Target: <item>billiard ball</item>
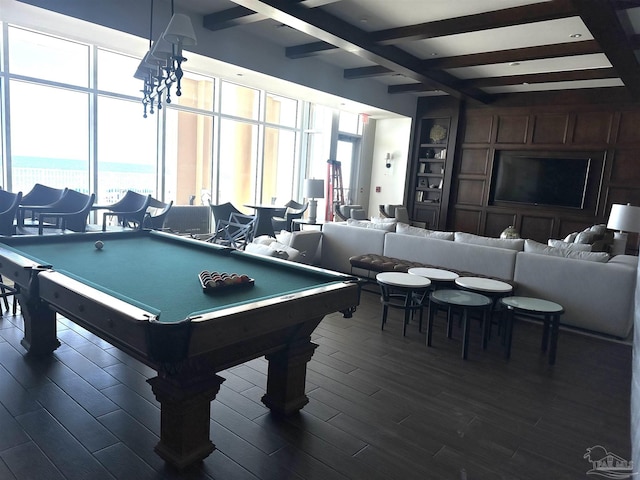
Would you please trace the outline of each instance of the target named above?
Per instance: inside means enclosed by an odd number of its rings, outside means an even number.
[[[99,241],[96,241],[94,245],[97,250],[101,250],[104,246],[104,243],[102,241],[98,240]]]

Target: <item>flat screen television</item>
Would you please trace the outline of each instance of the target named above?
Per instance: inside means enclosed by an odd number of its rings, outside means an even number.
[[[509,202],[533,205],[584,208],[585,195],[591,162],[591,158],[587,156],[573,157],[569,155],[542,155],[527,153],[500,152],[494,167],[491,194],[492,202]]]

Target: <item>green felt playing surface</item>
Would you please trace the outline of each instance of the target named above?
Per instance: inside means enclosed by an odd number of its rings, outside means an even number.
[[[160,321],[170,322],[183,320],[195,312],[215,310],[233,305],[287,294],[345,279],[337,275],[310,270],[287,262],[284,266],[266,257],[256,257],[237,252],[222,251],[202,242],[186,241],[179,237],[171,238],[148,235],[103,236],[104,247],[99,250],[95,248],[96,237],[91,235],[28,240],[14,243],[11,247],[40,264],[52,265],[54,269],[86,282],[90,285],[110,293],[121,299],[142,307],[149,306],[153,313],[160,312]],[[255,285],[251,287],[243,286],[225,289],[215,293],[203,293],[198,275],[202,270],[246,274],[255,280]]]

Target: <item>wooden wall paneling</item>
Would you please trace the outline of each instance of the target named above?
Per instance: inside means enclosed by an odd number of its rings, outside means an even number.
[[[617,138],[617,143],[620,145],[624,145],[633,143],[640,144],[640,128],[637,127],[640,125],[640,111],[623,111],[620,115],[620,120]]]
[[[636,187],[610,187],[608,191],[606,204],[604,209],[605,217],[608,218],[612,204],[616,203],[619,204],[625,204],[630,203],[636,206],[640,206],[640,188]]]
[[[608,144],[611,137],[611,131],[613,124],[613,112],[609,111],[598,111],[594,112],[579,112],[576,116],[576,122],[573,134],[573,143],[586,145],[593,144]]]
[[[569,125],[569,114],[546,114],[536,115],[534,118],[532,141],[533,144],[565,144],[567,140],[568,129]]]
[[[555,220],[553,217],[531,214],[522,214],[520,217],[520,229],[519,229],[521,237],[531,239],[546,244],[548,239],[554,237],[554,228]]]
[[[477,234],[481,234],[482,218],[483,213],[482,210],[476,210],[460,208],[455,208],[452,215],[451,226],[448,230],[453,231],[459,231]]]
[[[487,175],[489,171],[490,155],[491,150],[488,148],[463,148],[461,153],[460,166],[458,173],[462,175]]]
[[[499,237],[504,229],[512,225],[517,227],[517,215],[513,212],[486,211],[485,225],[483,235],[493,237]]]
[[[613,184],[620,185],[636,186],[640,185],[640,168],[637,167],[640,162],[640,151],[636,148],[633,149],[625,148],[616,149],[611,159],[611,172],[609,178],[609,182]]]
[[[498,116],[498,130],[496,140],[497,143],[501,143],[522,144],[526,143],[530,116],[528,115],[512,115],[504,114]]]
[[[455,191],[456,192],[455,201],[457,204],[461,204],[479,206],[483,206],[485,203],[484,195],[486,183],[484,178],[463,178],[459,177],[457,183]]]
[[[466,118],[466,124],[464,130],[463,143],[491,143],[491,136],[494,119],[493,115],[471,115]]]

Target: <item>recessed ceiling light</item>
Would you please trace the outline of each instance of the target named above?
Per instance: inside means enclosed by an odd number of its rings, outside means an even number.
[[[437,56],[439,54],[437,52],[433,52],[429,55],[433,56]]]
[[[361,18],[360,21],[362,23],[368,23],[368,19],[366,18]]]
[[[512,62],[508,64],[510,65],[508,66],[517,66],[521,64],[518,62]]]
[[[582,36],[583,35],[579,33],[575,33],[570,35],[570,38],[581,38]]]

